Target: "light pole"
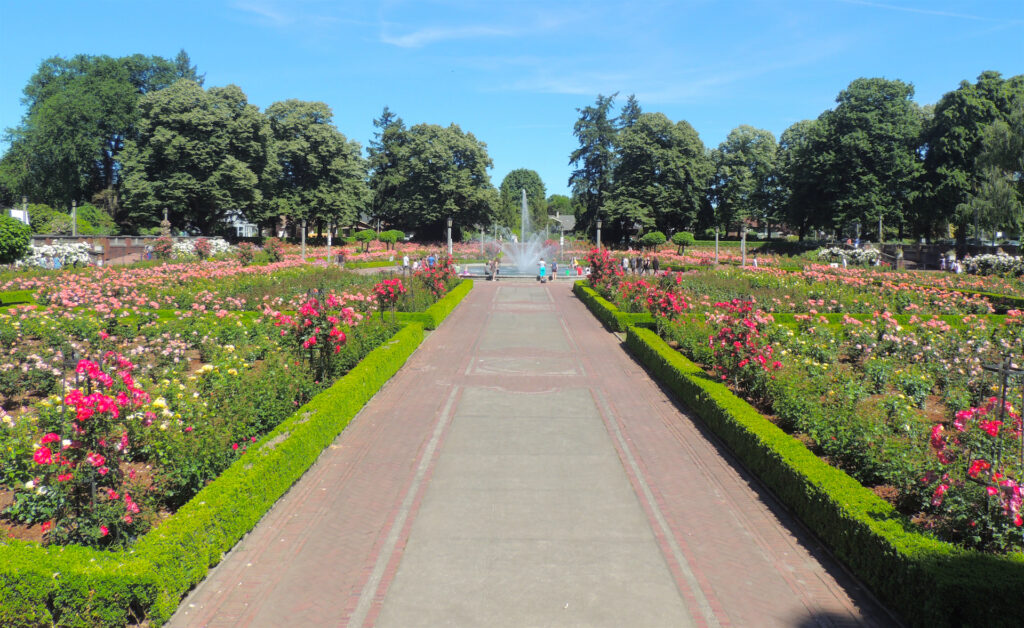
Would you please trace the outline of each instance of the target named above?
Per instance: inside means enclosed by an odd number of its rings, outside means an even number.
[[[601,236],[602,220],[598,219],[596,222],[596,245],[598,250],[602,249],[601,248]]]
[[[451,217],[447,217],[447,234],[448,254],[450,258],[453,254],[452,239],[451,230],[453,221]]]

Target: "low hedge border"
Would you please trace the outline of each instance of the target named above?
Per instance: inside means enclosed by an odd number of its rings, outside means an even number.
[[[184,594],[221,560],[223,554],[247,533],[320,455],[362,407],[402,365],[423,340],[423,325],[409,322],[386,343],[372,352],[348,373],[251,447],[250,451],[154,531],[144,536],[130,551],[108,552],[80,547],[50,547],[0,538],[0,626],[120,626],[145,619],[158,626],[172,615]]]
[[[605,299],[595,290],[587,286],[587,281],[576,281],[573,286],[573,291],[576,296],[585,303],[588,308],[609,331],[616,332],[625,332],[631,325],[653,325],[653,317],[648,313],[628,313],[622,312],[613,304]]]
[[[1024,297],[976,291],[967,289],[954,288],[953,291],[976,297],[982,297],[988,300],[997,312],[1004,312],[1015,309],[1019,310],[1024,308]]]
[[[1024,555],[993,556],[960,549],[915,531],[890,505],[843,472],[824,463],[799,442],[765,419],[761,414],[668,345],[652,330],[632,327],[627,330],[626,345],[635,357],[686,404],[720,437],[747,468],[761,479],[856,575],[909,624],[936,626],[1019,626],[1019,595],[1024,589]]]
[[[1024,554],[997,556],[961,549],[916,531],[893,507],[838,468],[831,467],[700,368],[672,349],[647,325],[627,327],[626,346],[641,362],[722,439],[740,461],[788,506],[878,596],[910,625],[947,626],[1019,626],[1019,593],[1024,590]],[[617,308],[580,281],[573,288],[600,321],[619,321]]]
[[[356,269],[379,268],[392,267],[401,268],[400,262],[384,260],[378,261],[363,261],[345,262],[345,269]]]
[[[32,296],[34,290],[20,290],[14,291],[0,292],[0,307],[19,304],[34,304],[35,302]]]
[[[421,324],[425,329],[432,330],[437,328],[440,324],[465,297],[473,287],[473,281],[469,279],[463,279],[443,297],[423,312],[396,312],[397,320],[404,322],[415,322]]]
[[[841,325],[844,315],[862,321],[866,321],[874,318],[873,314],[818,313],[810,316],[817,319],[823,316],[828,320],[830,325]],[[777,324],[788,325],[797,325],[796,315],[809,315],[805,313],[788,313],[772,313],[772,317]],[[937,318],[948,324],[953,328],[962,328],[966,326],[963,321],[966,314],[960,314],[946,315],[936,315]],[[972,316],[997,324],[1006,319],[1005,315],[995,314],[980,314]],[[911,327],[910,318],[914,315],[900,314],[894,316],[895,321],[902,326]],[[922,321],[933,318],[932,315],[917,315]]]

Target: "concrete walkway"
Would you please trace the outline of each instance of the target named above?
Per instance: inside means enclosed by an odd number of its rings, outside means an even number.
[[[469,297],[425,343],[293,489],[180,606],[171,626],[766,626],[891,625],[893,620],[644,372],[571,294],[569,282],[550,284],[477,282]]]

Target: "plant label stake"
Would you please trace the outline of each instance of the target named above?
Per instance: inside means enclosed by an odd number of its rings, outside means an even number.
[[[1020,379],[1024,376],[1024,370],[1014,367],[1009,355],[1004,355],[1001,363],[997,365],[993,364],[985,364],[981,367],[986,371],[997,373],[1000,377],[999,421],[1005,426],[1005,418],[1006,398],[1008,390],[1008,385],[1011,378]],[[1019,452],[1019,464],[1024,465],[1024,430],[1022,430]],[[1000,437],[998,442],[997,461],[997,467],[1001,460],[1002,438]],[[1022,407],[1024,404],[1024,390],[1022,390]],[[1024,406],[1018,411],[1024,412]]]

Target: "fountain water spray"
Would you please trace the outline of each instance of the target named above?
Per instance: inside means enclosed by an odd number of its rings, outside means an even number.
[[[515,274],[528,275],[533,275],[537,273],[539,260],[543,257],[547,260],[553,260],[554,247],[545,246],[544,232],[531,233],[531,226],[526,193],[525,189],[521,189],[521,229],[520,236],[516,242],[510,237],[501,243],[502,259],[502,272],[511,271],[513,266]]]

